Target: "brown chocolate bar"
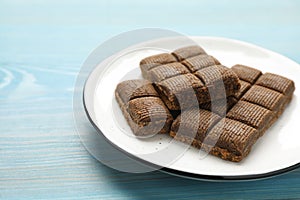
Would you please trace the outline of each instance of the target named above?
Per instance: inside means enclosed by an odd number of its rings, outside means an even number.
[[[191,46],[182,48],[176,50],[170,54],[165,53],[148,57],[139,62],[143,77],[153,82],[162,99],[170,110],[183,110],[188,108],[220,99],[226,97],[232,96],[239,92],[240,86],[239,80],[236,74],[230,69],[220,64],[218,60],[211,56],[206,54],[206,53],[200,46]]]
[[[150,81],[142,80],[136,80],[124,81],[118,85],[115,92],[116,98],[129,125],[135,135],[142,136],[160,133],[168,133],[177,140],[188,143],[195,147],[207,151],[211,154],[230,161],[238,162],[247,156],[255,143],[276,120],[282,113],[287,105],[291,101],[295,87],[294,82],[279,75],[268,73],[263,74],[259,70],[243,65],[235,65],[230,70],[219,63],[216,59],[208,55],[199,45],[176,50],[170,54],[166,53],[149,57],[142,60],[140,64],[143,76]],[[224,91],[227,98],[224,100]]]
[[[194,108],[184,111],[174,121],[171,128],[170,135],[180,141],[188,143],[197,148],[201,148],[207,151],[211,154],[230,161],[239,162],[248,155],[252,147],[259,137],[263,135],[267,129],[271,126],[282,113],[287,105],[291,100],[295,87],[294,82],[284,77],[269,73],[262,74],[260,71],[253,68],[241,65],[237,65],[232,67],[242,81],[240,92],[233,97],[236,101],[225,117],[215,117],[216,115],[211,112],[207,111],[203,114],[198,115],[200,123],[197,127],[187,116],[187,119],[182,119],[181,115],[189,116],[189,113],[197,112],[204,113],[203,109]],[[196,132],[195,138],[190,136]]]
[[[129,81],[124,81],[118,84],[115,93],[116,99],[122,111],[124,116],[132,130],[135,135],[139,136],[143,136],[150,135],[158,133],[169,133],[169,131],[173,118],[169,111],[164,104],[150,82],[145,80],[127,80]]]

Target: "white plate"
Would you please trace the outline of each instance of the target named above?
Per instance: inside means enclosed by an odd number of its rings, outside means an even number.
[[[84,102],[87,113],[93,124],[97,126],[103,135],[114,145],[123,151],[136,158],[158,166],[163,166],[163,169],[170,172],[193,177],[241,179],[254,178],[259,178],[281,173],[298,167],[300,162],[300,135],[297,128],[299,128],[298,122],[300,117],[299,96],[299,91],[297,89],[300,85],[299,79],[300,75],[300,66],[291,60],[281,55],[254,45],[240,41],[223,38],[207,37],[190,37],[197,43],[204,48],[207,52],[215,57],[223,64],[230,67],[235,64],[245,64],[259,69],[264,72],[271,72],[285,76],[295,81],[296,86],[296,90],[292,101],[278,121],[267,131],[263,137],[259,139],[248,156],[241,163],[236,163],[225,161],[213,156],[209,155],[203,159],[199,159],[199,153],[197,149],[191,147],[186,151],[177,159],[167,165],[161,161],[170,156],[162,153],[164,149],[171,147],[177,152],[182,151],[183,147],[180,143],[172,140],[172,138],[166,135],[157,135],[151,138],[143,140],[133,137],[131,131],[124,118],[114,96],[114,91],[117,84],[123,80],[130,79],[142,78],[139,68],[139,62],[142,58],[166,51],[158,48],[146,48],[150,45],[159,47],[159,43],[174,49],[182,45],[173,38],[156,41],[152,41],[135,46],[130,52],[122,52],[109,58],[98,65],[89,77],[86,83],[84,91]],[[156,159],[148,154],[159,155],[160,159]]]

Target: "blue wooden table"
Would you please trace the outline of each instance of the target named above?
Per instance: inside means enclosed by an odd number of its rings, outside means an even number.
[[[279,1],[264,0],[256,1],[221,0],[195,0],[187,1],[171,0],[163,1],[155,0],[144,2],[136,0],[118,1],[114,0],[92,1],[38,1],[0,0],[0,7],[0,199],[169,199],[300,199],[300,169],[274,178],[252,182],[221,183],[190,180],[172,176],[158,171],[144,174],[129,174],[110,169],[91,157],[82,145],[76,133],[73,117],[72,102],[75,80],[82,64],[92,50],[112,36],[131,29],[150,27],[167,28],[187,35],[218,36],[238,39],[253,43],[283,54],[299,63],[300,59],[300,12],[300,1],[295,0]]]

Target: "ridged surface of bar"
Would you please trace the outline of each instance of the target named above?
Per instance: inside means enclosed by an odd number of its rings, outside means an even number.
[[[197,45],[193,46],[191,46],[180,48],[176,50],[172,53],[179,61],[181,61],[190,57],[192,57],[198,55],[203,55],[203,54],[205,55],[206,53],[204,49]]]
[[[189,137],[195,137],[196,139],[203,140],[206,135],[208,131],[213,126],[220,120],[219,116],[213,113],[206,110],[200,109],[199,110],[195,109],[190,109],[192,110],[188,110],[183,114],[185,115],[181,115],[175,119],[172,125],[171,130],[171,131],[176,132],[176,133],[181,135],[185,135]]]
[[[148,79],[153,82],[157,82],[162,81],[168,78],[178,75],[189,73],[189,70],[184,66],[180,63],[176,62],[175,63],[171,63],[163,65],[158,66],[148,71]]]
[[[159,97],[159,96],[157,92],[154,88],[151,82],[147,81],[148,80],[137,79],[135,80],[128,80],[118,84],[116,90],[120,96],[120,97],[124,103],[130,100],[138,97],[149,96],[154,96]]]
[[[240,79],[250,83],[250,84],[254,84],[257,79],[261,76],[262,72],[260,70],[254,69],[254,68],[243,65],[237,64],[239,65],[236,65],[231,68],[237,75]]]
[[[187,59],[182,61],[182,65],[183,64],[192,72],[194,72],[201,69],[214,65],[218,65],[221,63],[218,60],[213,57],[209,55],[205,55],[199,55],[194,57],[188,58]]]

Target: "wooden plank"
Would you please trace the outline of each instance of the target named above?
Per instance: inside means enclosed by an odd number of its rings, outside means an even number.
[[[0,1],[0,199],[168,199],[300,199],[300,168],[287,174],[270,179],[253,182],[218,183],[189,180],[158,172],[142,174],[131,174],[119,172],[108,168],[92,158],[82,145],[75,131],[72,113],[72,97],[75,78],[84,60],[97,45],[113,35],[140,27],[163,27],[173,29],[184,34],[222,36],[252,42],[286,55],[299,62],[300,40],[299,16],[300,2],[295,0],[287,1],[215,1],[161,1],[155,0],[150,2],[132,1],[92,1],[86,2],[66,0],[60,4],[51,1],[38,2],[31,0],[25,2],[19,1]]]

